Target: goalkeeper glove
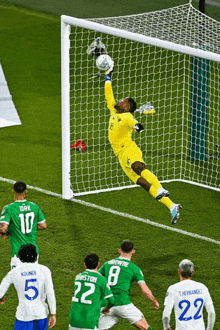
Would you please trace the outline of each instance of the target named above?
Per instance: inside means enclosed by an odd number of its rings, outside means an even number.
[[[100,37],[99,37],[95,39],[87,49],[87,54],[91,56],[95,56],[97,57],[101,55],[101,54],[105,54],[107,53],[106,48],[106,47],[102,42]]]
[[[114,61],[112,61],[112,63],[108,70],[105,71],[105,81],[111,81],[112,74],[114,69]]]
[[[137,130],[135,131],[139,133],[143,131],[144,129],[143,125],[140,123],[138,123],[134,125],[134,129]]]
[[[156,112],[153,105],[149,102],[148,103],[141,105],[139,109],[135,110],[141,114],[155,114]]]

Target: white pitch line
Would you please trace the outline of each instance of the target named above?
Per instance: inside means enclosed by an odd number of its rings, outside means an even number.
[[[127,213],[121,212],[108,208],[91,203],[78,199],[71,199],[70,201],[93,208],[106,212],[126,218],[137,221],[141,222],[157,227],[171,231],[176,232],[180,234],[192,237],[219,245],[220,245],[220,241],[207,237],[203,236],[193,233],[182,230],[175,227],[172,227],[161,224],[151,221],[147,219],[141,218]],[[48,195],[60,198],[62,198],[62,195],[44,189],[29,185],[27,185],[28,189],[32,189]],[[0,177],[0,181],[6,182],[9,183],[14,184],[16,181]]]
[[[12,4],[1,4],[0,2],[0,9],[12,10],[18,12],[22,13],[26,15],[39,17],[42,18],[49,20],[56,21],[58,22],[59,20],[59,16],[51,13],[46,13],[35,10],[37,9],[33,9],[26,7],[19,7]]]

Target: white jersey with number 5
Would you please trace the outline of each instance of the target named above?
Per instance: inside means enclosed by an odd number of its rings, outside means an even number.
[[[205,330],[205,325],[203,319],[203,307],[213,306],[213,303],[207,287],[203,284],[192,280],[183,280],[169,287],[165,298],[164,305],[170,307],[170,308],[174,307],[175,312],[176,324],[176,330]]]
[[[47,317],[48,313],[48,307],[45,301],[47,299],[50,309],[51,314],[56,314],[56,303],[51,274],[50,270],[45,266],[35,263],[22,263],[20,265],[10,271],[5,277],[2,281],[0,288],[0,299],[4,296],[8,289],[11,284],[13,284],[17,292],[19,302],[16,313],[16,318],[20,321],[30,321],[38,319],[43,319]]]

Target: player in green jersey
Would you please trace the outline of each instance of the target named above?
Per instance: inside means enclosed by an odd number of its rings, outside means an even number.
[[[159,309],[159,304],[146,284],[141,269],[132,262],[131,259],[135,252],[133,247],[133,243],[128,240],[123,241],[119,250],[119,257],[105,263],[98,271],[107,279],[115,298],[115,302],[113,307],[108,311],[105,307],[99,321],[99,330],[104,330],[112,328],[122,318],[127,320],[131,324],[143,330],[152,330],[152,329],[144,317],[140,310],[133,305],[130,298],[130,291],[131,285],[134,280],[139,284],[142,292],[145,297],[152,302],[155,309]]]
[[[37,234],[37,230],[41,230],[47,228],[46,220],[44,215],[40,208],[34,203],[26,200],[27,188],[25,183],[21,181],[17,181],[14,185],[13,193],[14,195],[14,202],[8,205],[4,206],[1,214],[0,221],[0,235],[4,238],[10,238],[12,253],[11,266],[12,268],[19,264],[18,252],[21,246],[27,244],[31,244],[35,245],[38,256],[39,254],[39,249],[36,240]]]
[[[79,329],[83,330],[92,329],[98,329],[98,322],[100,315],[100,308],[102,300],[104,299],[108,308],[114,304],[114,298],[106,279],[97,271],[99,266],[99,257],[93,253],[89,253],[84,260],[84,266],[86,269],[85,271],[77,275],[75,279],[74,291],[74,295],[72,299],[71,306],[71,310],[69,316],[70,325],[69,326],[69,330],[75,330]]]

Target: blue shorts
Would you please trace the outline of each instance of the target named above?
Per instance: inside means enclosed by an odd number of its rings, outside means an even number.
[[[48,330],[48,319],[47,318],[43,319],[30,321],[20,321],[16,319],[15,324],[14,330]]]

